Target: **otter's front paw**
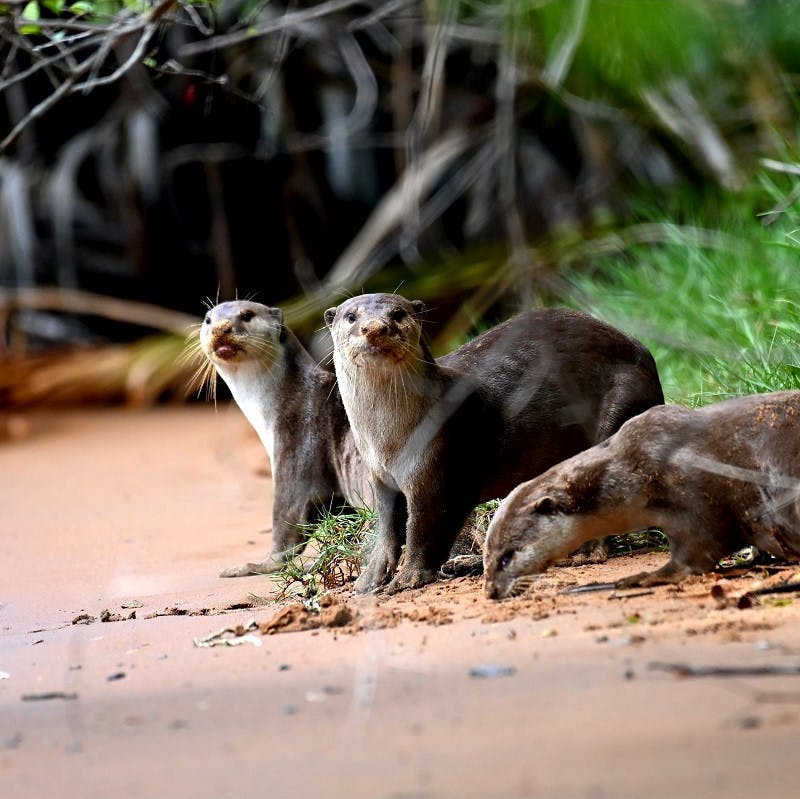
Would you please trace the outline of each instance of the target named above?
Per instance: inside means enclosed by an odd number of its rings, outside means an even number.
[[[383,551],[375,549],[371,555],[366,565],[357,579],[354,586],[354,592],[358,594],[362,594],[375,592],[389,580],[394,569],[391,559]]]
[[[281,568],[286,559],[283,555],[270,555],[259,563],[246,563],[240,566],[231,567],[221,571],[219,576],[225,578],[253,576],[254,575],[262,575],[277,571]]]
[[[436,573],[434,570],[422,568],[409,568],[403,567],[389,584],[386,589],[386,594],[393,594],[408,589],[421,587],[436,580]]]

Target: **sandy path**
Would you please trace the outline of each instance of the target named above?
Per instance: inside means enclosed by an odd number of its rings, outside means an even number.
[[[558,592],[565,587],[639,571],[664,560],[661,554],[615,559],[604,567],[552,570],[529,598],[496,604],[483,600],[479,580],[456,580],[390,599],[356,599],[339,592],[357,618],[346,628],[253,637],[260,644],[200,650],[191,642],[224,626],[271,619],[274,607],[224,610],[272,590],[266,579],[218,580],[219,569],[263,554],[268,547],[269,479],[258,472],[263,460],[259,444],[235,409],[191,408],[138,413],[115,411],[35,417],[28,438],[0,445],[0,531],[5,548],[0,594],[0,689],[0,797],[501,797],[788,797],[796,791],[795,753],[800,742],[800,676],[678,678],[650,667],[655,661],[720,666],[800,667],[800,601],[766,600],[751,609],[717,608],[709,588],[721,581],[729,597],[794,573],[747,575],[723,581],[710,577],[640,596],[610,599],[608,592],[570,596]],[[125,621],[72,625],[81,612],[97,617],[106,609]],[[24,702],[23,696],[55,691],[78,697]],[[501,666],[506,675],[475,677],[471,668]],[[173,607],[188,615],[155,616]]]

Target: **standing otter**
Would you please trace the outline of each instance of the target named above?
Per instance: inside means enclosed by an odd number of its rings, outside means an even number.
[[[500,506],[488,530],[485,551],[485,591],[490,598],[503,598],[525,587],[524,575],[539,573],[590,538],[652,527],[661,527],[669,540],[671,557],[667,564],[654,572],[638,574],[619,582],[625,586],[678,582],[688,574],[711,571],[722,557],[748,544],[769,553],[794,558],[800,557],[800,391],[748,396],[694,410],[674,405],[654,408],[629,421],[610,439],[557,465],[514,490]]]
[[[219,304],[208,311],[200,330],[200,342],[203,352],[230,389],[234,399],[258,434],[270,458],[274,482],[272,551],[263,561],[226,569],[220,576],[234,577],[273,572],[305,542],[302,526],[316,521],[320,508],[346,502],[351,505],[371,504],[372,498],[364,467],[354,442],[333,374],[319,367],[292,332],[284,325],[282,310],[249,301],[233,301]]]
[[[356,592],[373,591],[391,579],[388,592],[420,586],[433,580],[467,515],[478,502],[504,495],[520,482],[611,435],[627,419],[664,400],[654,360],[645,347],[619,331],[584,314],[565,309],[536,310],[517,316],[481,335],[435,362],[423,336],[419,317],[425,305],[390,293],[357,296],[324,313],[333,338],[335,367],[342,398],[358,448],[373,479],[379,524],[378,540],[356,584]],[[404,542],[406,546],[403,566],[392,580]]]

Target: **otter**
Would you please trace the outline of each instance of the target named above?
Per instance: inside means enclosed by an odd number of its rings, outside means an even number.
[[[686,575],[711,571],[723,556],[750,544],[767,553],[796,560],[800,553],[800,390],[726,400],[695,410],[675,405],[655,407],[626,422],[615,435],[519,486],[502,502],[489,527],[485,547],[485,593],[491,598],[502,598],[525,589],[528,575],[537,574],[592,537],[655,527],[661,528],[669,540],[670,559],[662,568],[623,579],[617,585],[627,587],[680,582]]]
[[[332,335],[334,363],[342,400],[359,450],[373,481],[379,537],[355,585],[356,592],[375,591],[386,584],[390,593],[433,581],[468,513],[481,501],[503,496],[516,485],[614,433],[625,420],[664,400],[654,359],[642,344],[590,316],[568,309],[539,309],[510,318],[435,362],[421,328],[424,304],[392,294],[371,294],[354,297],[324,313]],[[402,565],[395,575],[403,543],[405,551]]]
[[[313,524],[324,507],[372,505],[371,489],[363,463],[357,450],[337,387],[335,375],[319,366],[284,322],[282,310],[249,301],[232,301],[219,304],[208,311],[200,328],[200,345],[209,362],[228,386],[236,402],[259,436],[271,462],[274,482],[272,550],[260,563],[249,563],[224,570],[221,577],[238,577],[275,571],[290,557],[301,550],[305,542],[304,525]]]

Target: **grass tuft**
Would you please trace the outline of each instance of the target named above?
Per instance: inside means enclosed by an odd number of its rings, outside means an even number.
[[[297,555],[286,562],[281,569],[271,575],[280,590],[276,602],[300,598],[308,609],[318,611],[320,597],[329,589],[343,586],[353,581],[359,573],[364,546],[369,546],[375,518],[374,512],[365,508],[357,508],[338,514],[324,508],[318,522],[303,527],[308,537],[305,551],[312,554]]]
[[[564,271],[570,290],[570,302],[641,339],[652,351],[658,366],[667,400],[697,406],[725,398],[761,392],[800,388],[800,308],[797,290],[797,267],[800,245],[793,243],[791,225],[767,233],[755,218],[743,218],[737,230],[725,230],[717,243],[712,239],[702,243],[677,229],[672,240],[653,247],[635,247],[623,254],[593,259],[591,269],[584,264]]]

